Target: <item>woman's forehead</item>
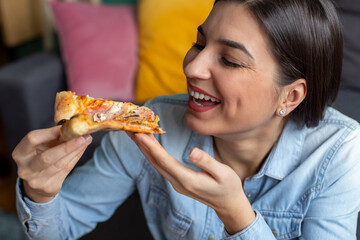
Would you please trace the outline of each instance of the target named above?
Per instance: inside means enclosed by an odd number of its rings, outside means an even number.
[[[209,34],[219,34],[223,35],[222,37],[230,36],[233,37],[242,37],[246,36],[261,37],[264,33],[257,19],[246,7],[241,4],[234,2],[218,2],[214,7],[209,16],[206,20],[202,26],[205,32],[209,32]]]
[[[271,53],[268,50],[268,41],[267,34],[265,33],[258,20],[243,4],[231,1],[220,1],[214,5],[214,7],[206,21],[201,26],[201,27],[207,38],[212,38],[215,40],[223,39],[228,40],[242,44],[248,49],[250,53],[254,53],[254,57],[261,53],[261,55],[265,52]]]

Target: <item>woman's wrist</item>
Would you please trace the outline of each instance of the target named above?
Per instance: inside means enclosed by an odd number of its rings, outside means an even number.
[[[27,182],[23,181],[22,182],[22,192],[23,196],[28,198],[32,201],[38,203],[44,203],[49,202],[55,197],[53,196],[46,196],[39,194],[34,191],[28,186]]]
[[[238,201],[232,201],[232,206],[216,211],[218,216],[222,221],[227,232],[231,235],[235,234],[241,231],[247,227],[254,221],[256,217],[256,213],[255,212],[252,208],[250,203],[246,197],[245,195],[242,195]]]

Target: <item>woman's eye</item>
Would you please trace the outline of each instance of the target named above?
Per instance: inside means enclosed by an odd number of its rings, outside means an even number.
[[[242,67],[242,65],[234,63],[228,60],[224,57],[221,58],[221,59],[223,63],[227,66],[235,68],[238,67]]]
[[[197,43],[193,43],[193,47],[194,47],[199,50],[201,51],[202,50],[206,47]]]

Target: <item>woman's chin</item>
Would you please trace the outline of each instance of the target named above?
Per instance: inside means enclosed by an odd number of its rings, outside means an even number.
[[[185,117],[185,122],[188,127],[188,128],[197,133],[205,135],[213,135],[213,133],[211,130],[210,126],[203,121],[198,118],[188,109],[186,112]]]

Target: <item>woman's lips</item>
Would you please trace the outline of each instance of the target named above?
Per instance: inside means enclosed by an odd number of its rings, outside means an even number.
[[[221,101],[214,96],[199,88],[195,86],[188,82],[187,85],[188,83],[188,89],[192,91],[197,92],[200,94],[204,94],[204,95],[214,99],[218,101],[216,102],[220,102]],[[189,94],[191,93],[189,90]],[[208,100],[207,98],[206,100]]]
[[[196,112],[204,112],[209,110],[212,109],[220,104],[220,100],[204,91],[188,83],[189,89],[188,87],[189,95],[189,100],[188,105],[190,109]]]

